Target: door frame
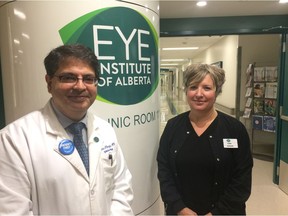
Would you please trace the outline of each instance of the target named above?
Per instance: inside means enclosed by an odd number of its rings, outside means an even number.
[[[280,81],[278,81],[278,98],[281,99],[283,92],[284,83],[282,78],[286,72],[288,75],[288,68],[285,70],[285,61],[288,66],[288,62],[285,49],[287,49],[286,40],[288,28],[288,15],[271,15],[267,16],[253,16],[231,17],[188,18],[168,19],[160,19],[160,37],[198,36],[228,35],[261,34],[281,34],[281,49],[278,76]],[[276,120],[277,120],[276,141],[274,154],[273,175],[273,181],[275,184],[279,184],[279,171],[281,147],[281,135],[282,121],[279,115],[279,109],[283,104],[283,100],[279,100],[277,107]],[[243,22],[238,22],[240,18]]]
[[[279,77],[280,79],[278,91],[279,105],[278,104],[279,110],[277,125],[278,130],[277,131],[277,138],[275,152],[274,168],[273,177],[273,181],[277,184],[279,184],[279,188],[281,188],[284,192],[288,193],[288,153],[286,152],[288,148],[287,139],[286,141],[287,135],[286,129],[288,128],[288,102],[287,98],[285,100],[285,96],[287,97],[287,93],[285,94],[285,89],[287,92],[288,79],[288,55],[285,53],[288,48],[288,43],[287,45],[288,37],[288,28],[285,33],[283,33],[281,37],[282,41],[281,46],[281,53]],[[283,106],[285,109],[284,111]]]

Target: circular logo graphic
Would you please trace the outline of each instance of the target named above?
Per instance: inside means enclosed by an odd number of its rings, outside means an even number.
[[[105,8],[94,11],[79,18],[70,23],[59,31],[63,41],[66,44],[71,43],[81,43],[93,49],[99,60],[100,66],[99,70],[100,78],[98,86],[98,93],[97,100],[109,103],[123,105],[132,105],[143,101],[150,97],[158,86],[159,78],[158,51],[158,35],[151,22],[143,15],[132,9],[124,7],[112,7],[110,8]]]

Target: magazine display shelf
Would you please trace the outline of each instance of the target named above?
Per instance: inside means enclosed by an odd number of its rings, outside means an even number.
[[[265,156],[273,158],[274,154],[274,149],[276,138],[275,129],[276,131],[276,114],[277,92],[277,67],[266,66],[260,67],[255,67],[255,64],[250,64],[247,70],[247,75],[246,92],[245,96],[246,100],[245,108],[243,118],[247,118],[251,119],[252,127],[251,137],[252,149],[252,153],[255,155]]]

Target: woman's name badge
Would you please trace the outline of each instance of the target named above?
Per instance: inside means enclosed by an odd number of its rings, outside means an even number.
[[[64,155],[69,155],[73,153],[75,147],[74,146],[73,142],[71,140],[65,139],[61,141],[58,146],[59,151]]]
[[[238,143],[237,139],[231,139],[227,138],[229,139],[223,139],[224,148],[238,148]]]

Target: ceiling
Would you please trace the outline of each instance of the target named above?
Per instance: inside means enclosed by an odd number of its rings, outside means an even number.
[[[193,0],[179,1],[176,0],[172,1],[164,1],[160,0],[159,4],[160,8],[160,19],[169,18],[182,18],[205,17],[214,17],[237,16],[269,15],[281,15],[288,14],[288,3],[284,4],[279,4],[278,0],[270,0],[260,1],[244,0],[240,1],[232,0],[224,0],[220,1],[214,0],[207,1],[207,5],[204,7],[200,7],[196,6],[197,1]],[[223,37],[218,36],[195,36],[191,37],[160,37],[160,60],[167,59],[187,59],[187,61],[200,53]],[[173,47],[199,47],[199,50],[181,51],[162,51],[162,48]],[[162,63],[176,63],[174,62],[161,62]]]
[[[178,0],[171,0],[169,1],[159,0],[160,14],[160,19],[169,18],[182,18],[205,17],[214,17],[237,16],[262,15],[279,15],[288,14],[288,3],[279,5],[278,0],[239,0],[241,1],[233,0],[224,0],[220,1],[216,0],[207,0],[207,5],[204,7],[196,7],[197,0],[188,0],[184,1]],[[186,47],[195,46],[200,48],[198,50],[182,51],[160,51],[160,60],[165,59],[191,59],[218,41],[222,37],[218,36],[195,36],[191,37],[160,37],[160,48],[171,47]],[[6,3],[11,0],[4,1],[0,0],[0,6]]]

